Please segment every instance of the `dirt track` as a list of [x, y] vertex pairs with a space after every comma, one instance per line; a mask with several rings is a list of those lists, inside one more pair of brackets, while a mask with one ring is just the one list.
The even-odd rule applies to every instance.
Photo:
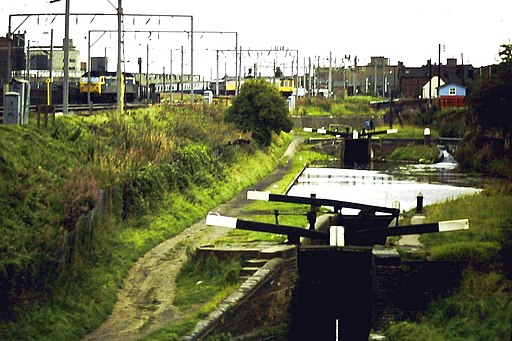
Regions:
[[[187, 250], [207, 243], [218, 238], [227, 233], [227, 229], [207, 227], [204, 219], [191, 226], [175, 237], [160, 244], [140, 258], [129, 272], [123, 286], [118, 293], [118, 298], [111, 315], [97, 330], [87, 336], [84, 340], [120, 340], [125, 341], [136, 340], [170, 323], [179, 323], [191, 311], [185, 311], [173, 305], [176, 288], [175, 282], [176, 276], [187, 258]], [[288, 172], [292, 157], [302, 142], [301, 138], [296, 138], [289, 146], [282, 158], [288, 161], [284, 167], [280, 167], [256, 185], [250, 189], [263, 190], [280, 179]], [[239, 215], [248, 202], [246, 198], [246, 190], [241, 193], [228, 202], [217, 207], [214, 211], [224, 215], [233, 216]]]

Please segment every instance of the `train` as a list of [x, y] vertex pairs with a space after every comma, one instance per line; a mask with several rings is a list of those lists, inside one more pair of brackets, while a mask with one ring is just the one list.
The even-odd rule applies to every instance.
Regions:
[[[92, 102], [117, 102], [117, 92], [118, 88], [117, 83], [117, 72], [106, 72], [92, 71], [89, 73], [84, 73], [80, 80], [80, 95], [86, 103], [90, 92], [90, 97]], [[137, 86], [134, 75], [130, 73], [123, 73], [124, 83], [125, 85], [124, 90], [125, 102], [133, 102], [137, 95], [138, 86]]]
[[[87, 103], [89, 94], [92, 102], [97, 103], [112, 103], [117, 101], [117, 76], [116, 72], [108, 72], [92, 71], [89, 73], [84, 73], [81, 77], [79, 86], [80, 98], [80, 102]], [[125, 88], [125, 102], [132, 102], [138, 98], [147, 98], [154, 99], [156, 93], [169, 92], [179, 92], [190, 93], [190, 81], [181, 82], [177, 81], [165, 81], [160, 74], [151, 78], [147, 90], [145, 85], [141, 87], [139, 83], [141, 77], [130, 73], [123, 73]], [[209, 91], [215, 92], [216, 87], [219, 86], [219, 95], [234, 95], [237, 82], [234, 77], [227, 77], [217, 81], [205, 81], [200, 79], [194, 80], [194, 92], [200, 94]], [[294, 92], [295, 88], [295, 79], [292, 77], [283, 77], [275, 78], [267, 78], [267, 81], [275, 85], [279, 92], [285, 97], [291, 96]], [[245, 79], [239, 79], [242, 85]]]

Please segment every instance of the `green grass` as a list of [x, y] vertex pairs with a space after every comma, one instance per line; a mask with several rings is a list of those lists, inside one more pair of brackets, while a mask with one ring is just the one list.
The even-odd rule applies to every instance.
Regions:
[[476, 254], [484, 254], [483, 262], [489, 257], [496, 258], [503, 244], [507, 240], [506, 235], [511, 228], [512, 220], [512, 195], [507, 192], [511, 185], [503, 184], [490, 186], [482, 194], [469, 196], [426, 207], [426, 221], [430, 222], [468, 218], [470, 226], [469, 230], [423, 235], [420, 240], [432, 253], [436, 258], [465, 257], [469, 259], [474, 259]]
[[436, 146], [418, 145], [411, 145], [404, 147], [400, 147], [394, 150], [386, 159], [393, 160], [408, 161], [426, 163], [433, 163], [438, 161], [439, 157], [439, 151]]
[[[394, 134], [389, 134], [379, 135], [380, 138], [387, 139], [424, 139], [424, 127], [421, 127], [413, 125], [406, 125], [402, 126], [397, 122], [393, 126], [393, 128], [398, 130], [398, 132]], [[431, 138], [438, 138], [439, 135], [437, 131], [431, 128]], [[374, 129], [378, 131], [389, 129], [389, 126], [379, 126]]]
[[[259, 201], [253, 201], [246, 206], [240, 218], [254, 221], [258, 221], [268, 223], [275, 223], [275, 209], [279, 212], [278, 220], [279, 224], [300, 227], [306, 227], [308, 223], [305, 215], [310, 206], [306, 205], [299, 205], [286, 203]], [[328, 156], [310, 149], [304, 145], [301, 150], [296, 153], [292, 161], [291, 168], [284, 177], [275, 183], [269, 186], [266, 190], [276, 194], [283, 194], [293, 182], [295, 178], [302, 170], [307, 165], [311, 162], [328, 158]], [[260, 232], [239, 230], [234, 230], [229, 232], [226, 236], [215, 241], [215, 245], [224, 245], [234, 243], [248, 245], [252, 243], [271, 242], [279, 243], [286, 241], [286, 236]]]
[[233, 287], [237, 287], [240, 283], [239, 275], [242, 268], [242, 262], [239, 260], [233, 260], [222, 262], [213, 256], [202, 256], [194, 255], [184, 264], [176, 279], [177, 289], [174, 303], [178, 306], [188, 306], [208, 302], [213, 297], [219, 293], [232, 291]]
[[190, 309], [191, 307], [195, 307], [194, 311], [182, 321], [170, 324], [158, 330], [143, 338], [142, 340], [181, 340], [181, 338], [191, 332], [194, 327], [199, 320], [206, 317], [212, 311], [226, 298], [238, 288], [241, 282], [240, 277], [240, 272], [242, 268], [242, 261], [239, 259], [232, 259], [224, 261], [219, 261], [215, 256], [203, 256], [195, 254], [187, 260], [181, 269], [176, 280], [177, 289], [174, 304], [179, 307]]
[[309, 97], [298, 100], [297, 105], [297, 112], [300, 114], [312, 116], [326, 116], [357, 115], [363, 115], [367, 116], [372, 115], [381, 115], [385, 113], [382, 111], [376, 112], [369, 106], [369, 102], [379, 98], [369, 96], [353, 96], [342, 99], [328, 99], [312, 97]]
[[[36, 339], [41, 340], [78, 340], [99, 325], [111, 312], [117, 293], [128, 270], [139, 257], [162, 241], [175, 235], [192, 223], [204, 217], [209, 210], [257, 181], [276, 167], [278, 158], [284, 151], [293, 136], [286, 134], [275, 139], [272, 149], [258, 150], [251, 146], [238, 146], [223, 148], [229, 140], [238, 138], [238, 132], [225, 125], [220, 117], [180, 109], [176, 112], [162, 106], [144, 112], [128, 112], [123, 119], [110, 114], [86, 118], [67, 116], [60, 118], [46, 131], [36, 132], [34, 127], [0, 127], [0, 167], [4, 176], [0, 189], [0, 205], [4, 210], [0, 225], [1, 274], [6, 275], [9, 270], [13, 275], [6, 277], [16, 288], [18, 294], [10, 312], [5, 310], [8, 302], [4, 302], [2, 313], [11, 315], [0, 322], [0, 338], [4, 340]], [[95, 220], [93, 229], [80, 217], [89, 211], [97, 196], [95, 190], [112, 188], [111, 214]], [[72, 227], [79, 220], [74, 247], [65, 260], [66, 231], [62, 226], [67, 220]], [[122, 191], [130, 190], [132, 203], [121, 201]], [[211, 158], [218, 145], [222, 148], [221, 160]], [[179, 158], [178, 168], [169, 167], [169, 160]], [[66, 198], [82, 198], [82, 201], [70, 201]], [[184, 181], [174, 182], [178, 176]]]
[[462, 286], [453, 296], [431, 304], [423, 318], [418, 322], [403, 321], [390, 325], [385, 334], [389, 341], [415, 341], [420, 340], [424, 341], [485, 340], [509, 340], [512, 332], [511, 327], [512, 308], [510, 291], [512, 287], [512, 283], [502, 275], [494, 272], [488, 273], [478, 273], [470, 271], [466, 273]]
[[[426, 222], [430, 222], [468, 218], [470, 223], [470, 230], [425, 234], [419, 239], [425, 246], [427, 255], [433, 259], [451, 259], [468, 261], [469, 267], [464, 276], [461, 287], [451, 296], [432, 303], [422, 317], [416, 321], [403, 321], [392, 323], [387, 327], [385, 333], [389, 340], [423, 340], [427, 341], [476, 340], [509, 340], [512, 333], [511, 327], [512, 309], [512, 282], [510, 277], [510, 258], [512, 247], [512, 193], [510, 183], [498, 180], [497, 184], [489, 185], [482, 194], [469, 196], [426, 207]], [[508, 276], [503, 270], [502, 263], [508, 271]]]

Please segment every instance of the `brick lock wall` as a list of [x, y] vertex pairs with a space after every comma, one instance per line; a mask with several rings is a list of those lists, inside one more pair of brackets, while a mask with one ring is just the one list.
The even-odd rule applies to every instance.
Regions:
[[290, 323], [290, 307], [297, 280], [297, 275], [296, 258], [284, 260], [278, 259], [279, 263], [273, 260], [269, 262], [269, 265], [274, 268], [274, 272], [269, 277], [264, 280], [261, 286], [255, 287], [253, 291], [245, 297], [244, 301], [226, 314], [222, 322], [215, 330], [215, 334], [224, 333], [229, 333], [233, 336], [239, 336], [242, 334], [249, 334], [253, 333], [257, 335], [262, 328], [270, 328]]
[[417, 318], [428, 306], [432, 301], [449, 295], [460, 286], [464, 270], [469, 266], [467, 262], [457, 261], [434, 261], [422, 260], [408, 261], [400, 260], [399, 255], [393, 263], [389, 262], [383, 262], [374, 258], [374, 264], [372, 284], [372, 324], [374, 329], [379, 329], [391, 320], [412, 319]]

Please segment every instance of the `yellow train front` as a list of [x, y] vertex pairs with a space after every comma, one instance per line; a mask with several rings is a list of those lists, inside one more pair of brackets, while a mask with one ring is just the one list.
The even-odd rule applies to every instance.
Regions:
[[[93, 72], [83, 74], [80, 81], [80, 93], [85, 102], [87, 102], [88, 94], [90, 93], [91, 102], [102, 103], [115, 103], [117, 100], [117, 93], [118, 89], [117, 80], [117, 74], [114, 72], [105, 72], [91, 71]], [[133, 74], [127, 73], [123, 73], [125, 102], [131, 102], [135, 99], [137, 91], [137, 86]]]
[[279, 84], [278, 89], [279, 87], [279, 92], [285, 97], [291, 96], [294, 92], [295, 85], [295, 81], [293, 77], [281, 77], [279, 80]]
[[286, 98], [294, 94], [295, 88], [295, 81], [293, 77], [278, 77], [280, 78], [273, 77], [269, 77], [268, 76], [267, 81], [274, 85], [278, 90], [281, 95]]

